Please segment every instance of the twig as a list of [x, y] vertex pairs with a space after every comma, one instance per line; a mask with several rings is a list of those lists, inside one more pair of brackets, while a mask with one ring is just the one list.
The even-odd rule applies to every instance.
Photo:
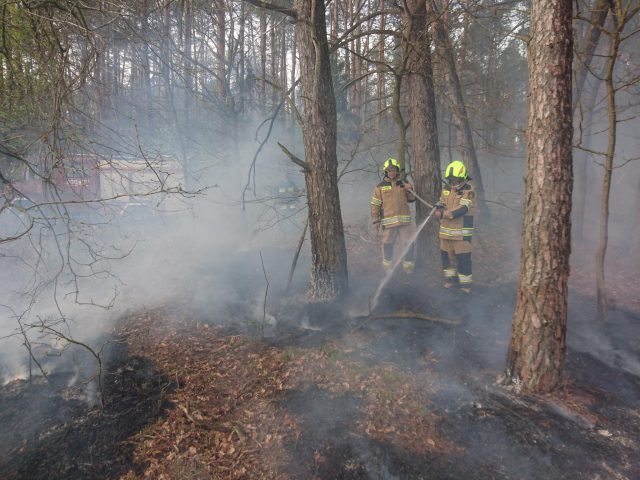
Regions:
[[40, 323], [36, 325], [43, 332], [47, 332], [54, 335], [54, 336], [67, 342], [67, 343], [75, 345], [83, 348], [93, 356], [97, 365], [97, 371], [94, 378], [97, 379], [97, 384], [101, 409], [104, 409], [105, 403], [105, 399], [103, 383], [103, 370], [102, 349], [97, 351], [86, 343], [74, 339], [49, 325], [46, 324], [44, 320], [40, 319]]
[[302, 232], [298, 242], [297, 248], [295, 254], [293, 258], [285, 291], [289, 290], [297, 263], [301, 249], [304, 242], [309, 221], [307, 218]]
[[306, 162], [301, 159], [291, 152], [283, 145], [279, 142], [278, 141], [278, 145], [282, 150], [289, 158], [292, 162], [301, 167], [304, 171], [308, 171], [308, 168]]
[[266, 320], [266, 310], [267, 298], [269, 287], [269, 282], [263, 260], [262, 254], [260, 251], [260, 256], [263, 272], [265, 279], [266, 283], [266, 287], [265, 292], [263, 304], [263, 317], [260, 328], [261, 336], [264, 340], [264, 327]]

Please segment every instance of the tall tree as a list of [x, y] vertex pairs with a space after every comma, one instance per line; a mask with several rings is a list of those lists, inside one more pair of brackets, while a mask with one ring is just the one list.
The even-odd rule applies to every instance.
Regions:
[[[377, 45], [376, 72], [376, 91], [377, 103], [376, 126], [379, 131], [383, 125], [382, 121], [384, 117], [384, 112], [386, 108], [386, 103], [384, 99], [386, 94], [385, 87], [385, 77], [384, 73], [385, 57], [385, 41], [386, 37], [383, 32], [386, 27], [386, 16], [384, 13], [380, 15], [380, 29], [381, 33], [378, 34]], [[383, 0], [378, 0], [378, 9], [381, 10], [384, 6]]]
[[[402, 41], [403, 53], [406, 57], [406, 73], [407, 91], [413, 164], [413, 176], [416, 191], [420, 197], [435, 203], [439, 197], [441, 188], [439, 143], [438, 138], [431, 52], [431, 40], [427, 26], [427, 17], [426, 0], [408, 0], [402, 9], [403, 29]], [[420, 237], [418, 244], [418, 256], [419, 264], [423, 264], [426, 258], [436, 258], [438, 254], [437, 240], [437, 223], [433, 222]], [[419, 225], [427, 216], [429, 209], [419, 201], [416, 205], [416, 221]]]
[[[577, 17], [588, 22], [583, 36], [576, 47], [576, 53], [574, 63], [573, 110], [579, 127], [576, 131], [578, 146], [583, 145], [588, 149], [590, 145], [590, 137], [594, 133], [591, 127], [596, 100], [603, 75], [593, 74], [590, 82], [587, 73], [600, 70], [595, 64], [597, 60], [607, 55], [595, 55], [609, 10], [611, 0], [595, 0], [589, 19]], [[574, 162], [576, 173], [575, 183], [574, 238], [583, 239], [586, 196], [587, 187], [586, 183], [587, 179], [586, 169], [588, 160], [588, 153], [582, 149], [575, 154]]]
[[488, 210], [486, 206], [483, 182], [478, 160], [470, 121], [455, 60], [454, 52], [446, 25], [437, 4], [437, 0], [430, 0], [430, 9], [432, 16], [435, 20], [433, 24], [434, 37], [435, 43], [448, 78], [447, 85], [450, 91], [450, 98], [453, 116], [460, 133], [462, 154], [465, 162], [474, 178], [475, 187], [479, 205], [479, 214], [488, 218]]
[[298, 41], [301, 90], [300, 94], [303, 104], [303, 137], [305, 157], [303, 161], [289, 153], [290, 157], [304, 169], [307, 194], [312, 260], [308, 296], [312, 300], [331, 301], [339, 298], [346, 293], [348, 285], [347, 258], [338, 187], [336, 139], [337, 132], [336, 106], [331, 69], [325, 15], [326, 9], [324, 0], [295, 0], [292, 8], [288, 1], [276, 1], [246, 0], [253, 4], [285, 14], [295, 19], [295, 34]]
[[607, 102], [608, 124], [608, 142], [607, 149], [604, 155], [604, 174], [601, 195], [599, 239], [596, 255], [597, 320], [604, 320], [606, 316], [607, 303], [605, 285], [605, 259], [609, 237], [608, 230], [610, 203], [610, 194], [614, 165], [614, 159], [616, 152], [617, 131], [619, 122], [616, 99], [616, 94], [620, 87], [619, 83], [623, 85], [627, 82], [631, 84], [637, 82], [637, 78], [632, 82], [624, 78], [617, 80], [614, 73], [615, 66], [619, 55], [621, 44], [625, 38], [623, 34], [625, 27], [640, 11], [640, 5], [630, 0], [613, 0], [611, 10], [613, 29], [605, 32], [610, 37], [609, 53], [606, 62], [604, 81]]
[[310, 298], [332, 300], [345, 293], [348, 285], [347, 260], [338, 189], [336, 139], [337, 132], [336, 117], [336, 106], [331, 71], [325, 20], [325, 0], [295, 0], [294, 7], [297, 15], [296, 32], [299, 43], [301, 82], [301, 95], [304, 107], [303, 130], [306, 169], [305, 174], [308, 201], [312, 256], [312, 267], [309, 291]]
[[571, 195], [572, 191], [572, 80], [571, 76], [572, 48], [572, 2], [568, 0], [533, 0], [531, 10], [530, 38], [528, 46], [529, 78], [528, 151], [519, 282], [506, 368], [506, 383], [518, 386], [526, 391], [543, 392], [551, 390], [561, 381], [566, 346], [567, 290], [569, 272]]

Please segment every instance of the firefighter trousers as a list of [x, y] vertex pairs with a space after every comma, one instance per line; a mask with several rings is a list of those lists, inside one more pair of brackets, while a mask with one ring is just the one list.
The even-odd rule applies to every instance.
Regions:
[[449, 283], [458, 283], [462, 286], [472, 284], [472, 262], [471, 260], [472, 246], [471, 242], [466, 240], [450, 240], [441, 238], [440, 243], [442, 266], [446, 282]]
[[[394, 258], [401, 254], [413, 239], [415, 232], [415, 226], [411, 223], [389, 228], [384, 228], [382, 238], [382, 249], [383, 267], [386, 269], [391, 268], [394, 262]], [[403, 267], [406, 273], [411, 273], [415, 266], [415, 248], [412, 243], [403, 258]]]

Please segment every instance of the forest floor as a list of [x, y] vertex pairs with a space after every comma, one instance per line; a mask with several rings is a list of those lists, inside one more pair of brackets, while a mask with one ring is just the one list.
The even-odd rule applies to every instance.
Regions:
[[484, 239], [475, 253], [476, 284], [471, 295], [440, 288], [439, 281], [423, 285], [400, 274], [383, 295], [373, 317], [361, 316], [379, 277], [377, 244], [361, 234], [361, 242], [350, 242], [350, 280], [353, 290], [350, 304], [340, 308], [306, 304], [299, 294], [268, 302], [269, 322], [257, 323], [245, 304], [231, 302], [209, 313], [192, 310], [189, 301], [131, 312], [115, 325], [105, 358], [104, 409], [87, 406], [86, 389], [68, 386], [70, 374], [52, 375], [49, 382], [16, 380], [0, 389], [0, 478], [5, 479], [519, 479], [640, 479], [640, 312], [636, 292], [623, 275], [612, 279], [612, 290], [623, 290], [605, 325], [593, 325], [594, 302], [588, 273], [575, 268], [570, 299], [568, 346], [564, 385], [550, 395], [519, 395], [498, 385], [505, 361], [515, 297], [517, 265], [504, 259], [507, 239]]

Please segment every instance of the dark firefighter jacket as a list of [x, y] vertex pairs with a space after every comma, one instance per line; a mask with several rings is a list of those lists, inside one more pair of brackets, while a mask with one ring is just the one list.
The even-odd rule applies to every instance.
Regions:
[[444, 187], [440, 199], [441, 204], [444, 204], [444, 214], [450, 213], [454, 218], [450, 219], [442, 217], [440, 223], [439, 237], [443, 239], [456, 240], [464, 240], [471, 241], [473, 233], [473, 215], [475, 214], [476, 204], [475, 192], [473, 187], [468, 181], [459, 186], [453, 187]]

